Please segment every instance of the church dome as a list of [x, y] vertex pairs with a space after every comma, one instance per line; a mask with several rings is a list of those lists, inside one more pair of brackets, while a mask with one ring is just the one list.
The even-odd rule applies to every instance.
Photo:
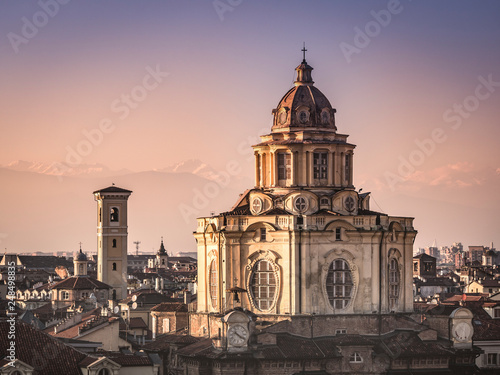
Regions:
[[88, 260], [86, 255], [82, 252], [81, 247], [80, 250], [78, 254], [77, 255], [76, 260], [79, 261], [86, 261]]
[[294, 87], [287, 92], [273, 111], [274, 117], [272, 131], [305, 130], [318, 130], [336, 132], [335, 119], [335, 115], [336, 111], [322, 92], [314, 86], [311, 73], [313, 68], [308, 65], [304, 57], [302, 63], [296, 68], [297, 76]]

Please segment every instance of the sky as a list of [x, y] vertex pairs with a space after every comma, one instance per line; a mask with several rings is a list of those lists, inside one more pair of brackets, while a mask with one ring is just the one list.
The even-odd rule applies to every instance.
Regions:
[[[372, 209], [415, 218], [416, 246], [447, 245], [459, 240], [466, 245], [489, 245], [491, 241], [499, 243], [500, 133], [500, 1], [366, 1], [302, 0], [274, 1], [254, 0], [100, 1], [58, 0], [23, 1], [5, 0], [0, 5], [0, 132], [0, 167], [17, 160], [57, 163], [61, 170], [83, 165], [102, 164], [113, 170], [150, 171], [191, 159], [199, 159], [221, 172], [232, 162], [239, 164], [238, 177], [253, 179], [252, 145], [271, 127], [271, 111], [294, 82], [295, 67], [301, 62], [304, 41], [315, 84], [337, 109], [337, 132], [350, 135], [349, 141], [357, 145], [354, 160], [354, 181], [357, 188], [372, 192]], [[64, 249], [79, 241], [48, 229], [35, 240], [0, 227], [0, 246], [10, 251]], [[196, 247], [189, 232], [169, 234], [183, 239], [172, 243], [188, 252]], [[0, 185], [3, 195], [18, 181], [4, 180]], [[11, 213], [0, 209], [0, 223], [12, 222]], [[130, 232], [147, 242], [146, 235], [130, 227]], [[227, 197], [227, 211], [238, 196]], [[95, 238], [95, 228], [82, 236]], [[27, 224], [22, 230], [27, 234], [33, 229]], [[96, 225], [91, 215], [89, 228]]]

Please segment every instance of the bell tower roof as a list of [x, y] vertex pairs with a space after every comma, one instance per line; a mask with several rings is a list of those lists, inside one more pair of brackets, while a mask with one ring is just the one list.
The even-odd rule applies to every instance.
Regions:
[[167, 255], [167, 254], [166, 250], [164, 246], [163, 237], [161, 237], [161, 244], [160, 248], [157, 253], [159, 254], [157, 255]]

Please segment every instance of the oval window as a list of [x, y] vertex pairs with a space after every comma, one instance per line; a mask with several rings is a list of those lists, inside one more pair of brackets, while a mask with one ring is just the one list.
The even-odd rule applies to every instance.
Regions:
[[254, 265], [250, 283], [251, 296], [256, 307], [262, 311], [268, 311], [273, 305], [276, 294], [276, 278], [273, 265], [269, 261], [261, 260]]
[[330, 265], [326, 280], [326, 290], [329, 302], [334, 309], [338, 310], [345, 309], [348, 305], [352, 297], [353, 284], [351, 271], [347, 262], [342, 259], [335, 259]]

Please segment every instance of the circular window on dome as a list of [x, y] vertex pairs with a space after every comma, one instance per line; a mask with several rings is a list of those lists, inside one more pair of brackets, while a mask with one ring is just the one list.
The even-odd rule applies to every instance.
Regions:
[[255, 214], [259, 214], [262, 211], [263, 207], [263, 202], [261, 198], [257, 197], [253, 199], [252, 204], [252, 210]]
[[308, 202], [306, 198], [304, 197], [298, 196], [294, 201], [294, 207], [297, 212], [302, 213], [306, 211], [308, 207]]

